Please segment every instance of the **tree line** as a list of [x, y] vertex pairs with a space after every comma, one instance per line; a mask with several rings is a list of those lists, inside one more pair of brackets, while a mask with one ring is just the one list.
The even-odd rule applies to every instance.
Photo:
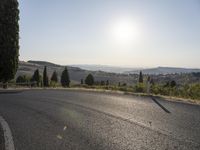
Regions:
[[[45, 66], [43, 71], [43, 75], [41, 77], [39, 70], [40, 69], [36, 69], [33, 74], [31, 78], [29, 78], [25, 75], [20, 75], [16, 78], [16, 82], [17, 84], [21, 84], [29, 82], [33, 83], [32, 84], [32, 86], [43, 87], [47, 87], [51, 86], [55, 87], [58, 86], [59, 82], [58, 75], [56, 71], [53, 72], [50, 79], [49, 79], [47, 71], [47, 67]], [[70, 87], [70, 79], [67, 67], [65, 67], [61, 74], [60, 80], [60, 84], [64, 87]], [[92, 74], [88, 74], [88, 76], [84, 79], [86, 80], [81, 79], [81, 84], [88, 84], [86, 85], [91, 86], [95, 84], [94, 78]], [[108, 84], [109, 81], [107, 80], [106, 84]]]
[[[17, 0], [0, 0], [0, 80], [3, 84], [4, 88], [6, 88], [6, 83], [15, 77], [16, 72], [18, 68], [19, 56], [19, 9], [18, 7], [19, 5]], [[98, 85], [102, 86], [102, 87], [106, 85], [106, 88], [110, 87], [112, 89], [122, 90], [125, 91], [129, 90], [132, 92], [136, 92], [158, 94], [165, 95], [176, 96], [195, 99], [200, 99], [200, 84], [198, 83], [182, 85], [178, 85], [174, 80], [166, 82], [165, 84], [161, 84], [155, 83], [149, 75], [145, 80], [141, 71], [138, 78], [138, 83], [130, 88], [127, 88], [127, 84], [119, 82], [117, 88], [110, 85], [109, 81], [95, 81], [91, 73], [85, 79], [81, 79], [81, 84], [86, 84], [89, 86]], [[37, 84], [34, 86], [40, 86], [47, 87], [51, 84], [55, 86], [59, 82], [57, 73], [54, 71], [49, 81], [47, 71], [47, 67], [45, 67], [43, 72], [43, 76], [41, 76], [37, 68], [34, 73], [30, 79], [24, 75], [22, 76], [18, 76], [16, 80], [17, 83], [22, 83], [30, 81]], [[63, 87], [70, 87], [70, 80], [67, 68], [62, 71], [60, 82]], [[193, 75], [200, 78], [200, 73], [194, 73]]]
[[[55, 87], [59, 81], [58, 76], [56, 71], [54, 71], [50, 79], [49, 78], [47, 71], [47, 67], [45, 66], [43, 71], [43, 75], [40, 75], [39, 69], [36, 69], [33, 74], [31, 78], [26, 77], [28, 76], [23, 75], [19, 75], [16, 79], [16, 83], [19, 84], [29, 82], [33, 83], [32, 84], [32, 86], [43, 87], [49, 87], [50, 85]], [[67, 67], [65, 67], [62, 73], [61, 77], [60, 82], [63, 87], [68, 87], [70, 86], [70, 82], [69, 75]]]

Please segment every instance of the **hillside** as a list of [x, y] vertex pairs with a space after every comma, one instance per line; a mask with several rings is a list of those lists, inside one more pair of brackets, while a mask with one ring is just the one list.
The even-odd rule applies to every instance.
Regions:
[[141, 70], [143, 73], [144, 74], [150, 74], [154, 75], [158, 74], [156, 75], [161, 74], [165, 75], [168, 74], [174, 74], [178, 73], [176, 74], [185, 73], [200, 72], [200, 69], [196, 69], [182, 68], [165, 67], [164, 67], [158, 67], [156, 68], [152, 68], [148, 69], [136, 70], [123, 72], [126, 74], [138, 74]]
[[79, 65], [71, 65], [69, 66], [78, 67], [85, 70], [97, 71], [101, 71], [113, 73], [123, 73], [127, 71], [134, 70], [138, 70], [142, 68], [138, 68], [122, 67], [113, 66], [105, 65], [90, 65], [84, 64], [86, 65], [80, 64], [81, 65], [77, 64]]
[[[138, 75], [131, 75], [131, 78], [129, 75], [121, 74], [111, 73], [100, 71], [92, 71], [81, 69], [77, 67], [66, 66], [68, 67], [69, 74], [71, 79], [73, 83], [80, 83], [81, 79], [85, 79], [86, 76], [90, 73], [94, 76], [96, 81], [99, 81], [104, 80], [104, 81], [108, 80], [113, 84], [118, 84], [118, 82], [125, 83], [127, 83], [131, 85], [137, 81], [136, 77], [134, 77]], [[50, 78], [54, 70], [55, 71], [59, 74], [58, 75], [59, 79], [64, 68], [65, 66], [60, 65], [51, 63], [50, 62], [40, 61], [27, 61], [29, 62], [20, 61], [19, 63], [19, 67], [16, 76], [23, 75], [32, 76], [35, 70], [38, 69], [39, 69], [41, 75], [42, 75], [44, 67], [45, 66], [47, 66], [47, 70]]]
[[[92, 71], [81, 69], [78, 67], [67, 66], [69, 71], [70, 78], [73, 84], [74, 83], [79, 84], [81, 80], [81, 79], [85, 79], [85, 78], [90, 72], [94, 77], [96, 82], [97, 81], [104, 81], [109, 80], [111, 84], [113, 84], [118, 85], [119, 81], [121, 84], [125, 83], [128, 85], [132, 85], [137, 83], [139, 70], [137, 71], [131, 72], [134, 74], [127, 74], [111, 73], [100, 71]], [[150, 74], [151, 78], [157, 83], [166, 83], [167, 81], [174, 80], [179, 84], [194, 83], [199, 83], [200, 81], [200, 73], [186, 73], [189, 72], [198, 72], [198, 70], [192, 69], [169, 68], [159, 67], [159, 69], [149, 69], [143, 70], [144, 75], [145, 74]], [[29, 62], [20, 61], [19, 63], [19, 67], [17, 72], [16, 77], [20, 75], [26, 75], [31, 77], [36, 69], [39, 69], [41, 76], [45, 65], [46, 67], [47, 65], [47, 69], [49, 77], [50, 78], [54, 70], [58, 73], [58, 78], [60, 78], [61, 74], [64, 69], [65, 66], [64, 66], [43, 61], [27, 61]], [[176, 73], [175, 75], [175, 72], [187, 72], [185, 73], [180, 74]], [[143, 77], [146, 78], [146, 76]]]

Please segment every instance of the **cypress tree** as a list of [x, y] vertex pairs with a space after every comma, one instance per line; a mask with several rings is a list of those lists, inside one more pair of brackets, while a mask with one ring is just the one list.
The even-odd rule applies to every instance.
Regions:
[[61, 80], [61, 85], [64, 87], [69, 87], [70, 83], [69, 75], [67, 67], [66, 66], [63, 72], [62, 71]]
[[81, 80], [81, 84], [84, 84], [84, 82], [82, 78]]
[[109, 84], [109, 80], [107, 80], [106, 83], [107, 87]]
[[32, 82], [36, 82], [38, 87], [40, 83], [40, 76], [38, 68], [37, 71], [36, 69], [31, 79]]
[[1, 82], [5, 83], [14, 78], [15, 75], [18, 67], [19, 45], [19, 25], [18, 20], [19, 22], [19, 16], [18, 1], [16, 0], [0, 0], [0, 82]]
[[94, 76], [93, 78], [92, 74], [90, 74], [86, 77], [85, 82], [86, 84], [90, 86], [94, 85]]
[[47, 72], [47, 67], [45, 65], [43, 75], [43, 85], [44, 87], [48, 87], [49, 86], [49, 82]]
[[57, 83], [58, 81], [57, 72], [55, 70], [52, 75], [51, 80], [52, 81]]
[[139, 78], [139, 83], [143, 83], [143, 76], [142, 71], [140, 71]]

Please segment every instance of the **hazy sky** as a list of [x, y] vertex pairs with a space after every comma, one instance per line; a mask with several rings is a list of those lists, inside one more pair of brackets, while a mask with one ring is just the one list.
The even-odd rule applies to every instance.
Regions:
[[20, 60], [43, 60], [65, 65], [74, 64], [96, 64], [120, 66], [145, 67], [165, 66], [188, 67], [193, 67], [200, 68], [200, 0], [20, 0]]

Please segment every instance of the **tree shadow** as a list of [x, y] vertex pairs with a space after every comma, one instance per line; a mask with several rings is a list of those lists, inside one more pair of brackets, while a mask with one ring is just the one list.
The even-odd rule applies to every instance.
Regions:
[[0, 94], [16, 94], [24, 92], [21, 90], [0, 90]]
[[153, 97], [150, 98], [159, 106], [167, 113], [172, 113], [170, 111], [161, 104]]

